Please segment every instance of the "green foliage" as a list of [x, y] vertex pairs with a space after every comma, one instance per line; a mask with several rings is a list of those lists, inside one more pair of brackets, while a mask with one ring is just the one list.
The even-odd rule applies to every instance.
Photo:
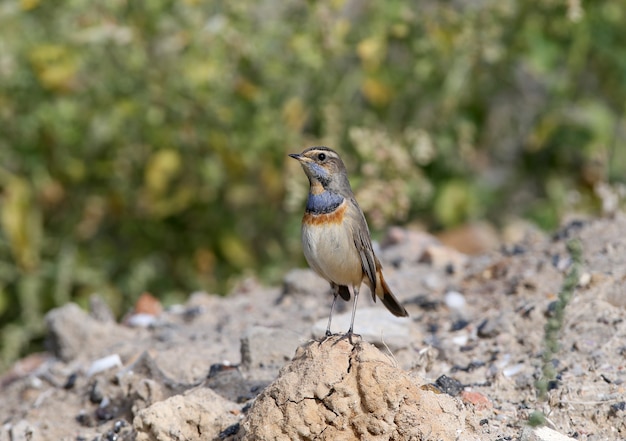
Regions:
[[564, 317], [565, 309], [572, 297], [579, 282], [582, 262], [582, 247], [579, 240], [575, 239], [567, 242], [567, 247], [572, 263], [564, 280], [560, 291], [551, 317], [549, 317], [545, 326], [543, 359], [542, 376], [536, 383], [537, 394], [540, 399], [545, 400], [549, 389], [549, 383], [556, 380], [557, 375], [553, 361], [555, 356], [559, 350], [559, 335], [564, 323]]
[[146, 2], [69, 0], [60, 4], [38, 0], [6, 0], [0, 7], [0, 186], [2, 193], [0, 248], [0, 328], [4, 360], [13, 359], [41, 329], [41, 316], [50, 307], [72, 300], [84, 303], [91, 293], [98, 292], [121, 313], [144, 289], [173, 300], [194, 289], [225, 290], [235, 276], [249, 270], [275, 278], [290, 260], [300, 256], [298, 229], [307, 184], [299, 168], [285, 155], [316, 143], [340, 148], [348, 164], [357, 194], [374, 228], [419, 218], [438, 228], [485, 216], [497, 222], [510, 215], [529, 215], [552, 227], [565, 209], [598, 207], [598, 183], [618, 184], [626, 172], [623, 111], [626, 100], [626, 39], [623, 9], [611, 2], [587, 2], [546, 0], [530, 3], [496, 0], [473, 2], [298, 2], [215, 2], [156, 0]]

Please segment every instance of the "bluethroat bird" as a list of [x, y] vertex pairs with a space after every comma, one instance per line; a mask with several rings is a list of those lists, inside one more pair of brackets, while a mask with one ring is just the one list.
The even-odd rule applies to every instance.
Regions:
[[352, 335], [356, 309], [360, 287], [364, 280], [369, 286], [374, 300], [378, 297], [391, 313], [400, 317], [407, 317], [408, 313], [391, 292], [383, 277], [381, 264], [374, 253], [369, 230], [365, 217], [356, 200], [350, 185], [344, 163], [335, 151], [327, 147], [318, 147], [307, 148], [301, 154], [290, 154], [289, 156], [299, 161], [309, 180], [310, 186], [305, 212], [302, 222], [302, 239], [304, 255], [310, 267], [330, 283], [334, 297], [332, 303], [326, 334], [331, 335], [330, 329], [334, 307], [338, 296], [346, 301], [350, 300], [349, 286], [353, 288], [354, 298], [350, 327], [347, 334]]

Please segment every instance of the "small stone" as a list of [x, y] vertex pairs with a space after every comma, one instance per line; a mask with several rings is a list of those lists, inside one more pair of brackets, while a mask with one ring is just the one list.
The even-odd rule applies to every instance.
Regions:
[[415, 304], [425, 311], [437, 311], [442, 304], [440, 300], [432, 298], [426, 295], [418, 295], [409, 302]]
[[129, 316], [125, 318], [124, 322], [127, 326], [135, 328], [148, 328], [157, 324], [158, 320], [156, 316], [151, 314], [139, 313], [129, 315]]
[[427, 247], [419, 261], [425, 263], [431, 264], [434, 268], [441, 269], [454, 273], [458, 272], [465, 267], [468, 261], [468, 257], [466, 255], [446, 246], [438, 245], [432, 245]]
[[423, 279], [423, 284], [425, 288], [432, 291], [441, 290], [444, 286], [444, 280], [438, 274], [432, 273], [428, 275]]
[[511, 377], [521, 373], [525, 366], [525, 364], [521, 363], [519, 363], [512, 366], [504, 368], [502, 372], [505, 377]]
[[581, 274], [578, 281], [578, 286], [582, 288], [585, 288], [589, 286], [591, 282], [592, 278], [591, 274], [587, 272], [586, 272], [582, 274]]
[[105, 394], [103, 391], [103, 386], [100, 379], [97, 379], [90, 384], [89, 397], [90, 401], [94, 404], [99, 404], [104, 398]]
[[64, 389], [68, 390], [73, 389], [76, 383], [77, 377], [78, 379], [78, 375], [75, 371], [74, 373], [70, 374], [67, 379], [64, 385], [63, 386]]
[[466, 301], [464, 296], [460, 293], [456, 291], [448, 291], [444, 297], [444, 301], [446, 305], [449, 309], [454, 310], [458, 312], [462, 312], [466, 307]]
[[94, 294], [89, 299], [89, 311], [90, 316], [101, 322], [115, 322], [115, 316], [109, 307], [101, 296]]
[[466, 403], [473, 405], [477, 410], [485, 410], [490, 409], [494, 406], [489, 399], [484, 395], [479, 392], [473, 391], [462, 391], [460, 395], [462, 400]]
[[442, 374], [434, 383], [441, 391], [449, 395], [453, 396], [457, 396], [463, 389], [462, 383], [455, 379]]
[[220, 433], [237, 422], [238, 418], [232, 411], [239, 409], [236, 404], [226, 400], [208, 388], [200, 387], [155, 403], [151, 406], [138, 412], [133, 421], [133, 426], [137, 432], [136, 441], [143, 441], [173, 439], [179, 440], [196, 441], [211, 439], [218, 439]]
[[405, 263], [415, 263], [421, 259], [427, 247], [435, 245], [441, 246], [439, 240], [433, 236], [423, 231], [416, 231], [397, 227], [393, 227], [389, 229], [386, 237], [382, 240], [380, 254], [376, 254], [386, 262], [391, 262], [394, 266], [398, 267]]
[[493, 338], [497, 336], [501, 333], [501, 327], [502, 323], [501, 323], [496, 319], [485, 319], [479, 325], [477, 329], [477, 335], [482, 338]]
[[609, 412], [609, 417], [616, 417], [619, 413], [623, 413], [626, 409], [626, 401], [622, 401], [617, 403], [611, 404]]
[[249, 370], [257, 368], [268, 368], [277, 370], [292, 358], [300, 342], [300, 337], [296, 334], [285, 329], [273, 328], [258, 326], [253, 326], [247, 330], [241, 340], [241, 358], [243, 368]]
[[230, 401], [239, 403], [248, 401], [260, 393], [269, 382], [269, 380], [262, 382], [249, 379], [249, 375], [244, 376], [237, 365], [232, 365], [226, 363], [222, 364], [213, 364], [210, 369], [209, 376], [204, 384], [223, 397]]
[[87, 376], [90, 377], [106, 370], [116, 367], [121, 368], [123, 365], [120, 356], [117, 354], [113, 354], [94, 361], [91, 365], [87, 372]]
[[610, 304], [616, 307], [621, 308], [626, 308], [626, 287], [623, 285], [616, 285], [613, 289], [609, 290], [606, 294], [606, 301]]
[[330, 291], [330, 286], [328, 282], [319, 276], [313, 271], [309, 269], [295, 269], [288, 272], [283, 279], [283, 289], [282, 296], [291, 295], [303, 295], [314, 294], [319, 295]]
[[469, 335], [465, 332], [452, 336], [451, 340], [455, 345], [460, 346], [466, 346], [469, 341]]
[[523, 429], [522, 434], [520, 438], [529, 441], [576, 441], [576, 439], [569, 437], [547, 427], [531, 427], [529, 426]]
[[32, 424], [25, 420], [21, 420], [10, 427], [10, 437], [11, 441], [40, 441], [44, 439], [41, 434], [37, 428], [37, 426]]
[[465, 328], [469, 325], [470, 321], [463, 319], [458, 319], [453, 322], [450, 329], [453, 332], [459, 331]]
[[134, 314], [145, 314], [155, 316], [159, 316], [163, 312], [163, 308], [161, 302], [155, 297], [148, 292], [144, 292], [137, 300], [135, 304], [134, 310]]
[[115, 342], [132, 340], [135, 334], [130, 330], [111, 322], [101, 322], [91, 317], [77, 305], [72, 302], [47, 313], [45, 318], [48, 331], [48, 343], [53, 353], [63, 361], [69, 362], [79, 356], [87, 357], [99, 352], [103, 348], [108, 346]]
[[444, 245], [469, 255], [477, 255], [484, 254], [497, 248], [500, 242], [497, 231], [491, 224], [484, 222], [476, 222], [463, 225], [453, 229], [447, 230], [437, 236]]

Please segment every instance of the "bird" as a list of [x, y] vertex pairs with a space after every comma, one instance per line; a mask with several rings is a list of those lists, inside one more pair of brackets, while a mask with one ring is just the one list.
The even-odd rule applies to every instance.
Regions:
[[393, 294], [384, 279], [381, 265], [373, 250], [369, 228], [363, 212], [357, 202], [349, 181], [346, 168], [338, 153], [329, 147], [315, 146], [306, 149], [298, 154], [288, 154], [300, 163], [309, 181], [309, 191], [302, 223], [301, 236], [304, 255], [309, 266], [319, 275], [330, 283], [333, 299], [325, 336], [332, 335], [330, 330], [334, 308], [338, 297], [346, 301], [350, 300], [350, 286], [354, 296], [350, 326], [346, 335], [353, 335], [355, 316], [360, 288], [363, 282], [368, 283], [374, 302], [378, 296], [386, 308], [394, 315], [400, 317], [408, 317], [408, 313]]

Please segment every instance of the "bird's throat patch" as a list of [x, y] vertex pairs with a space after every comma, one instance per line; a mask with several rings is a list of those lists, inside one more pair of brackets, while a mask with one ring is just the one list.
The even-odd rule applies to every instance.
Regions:
[[307, 200], [306, 209], [306, 213], [321, 214], [330, 213], [337, 209], [344, 201], [344, 197], [336, 193], [325, 191], [320, 193], [316, 193], [310, 192]]

